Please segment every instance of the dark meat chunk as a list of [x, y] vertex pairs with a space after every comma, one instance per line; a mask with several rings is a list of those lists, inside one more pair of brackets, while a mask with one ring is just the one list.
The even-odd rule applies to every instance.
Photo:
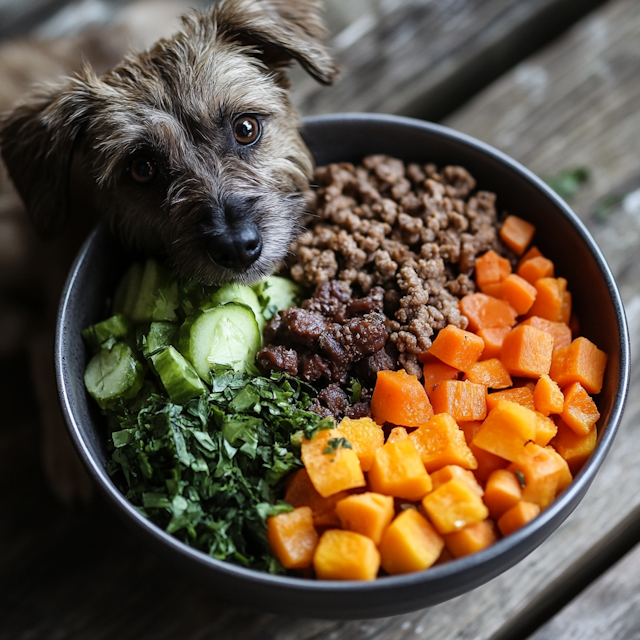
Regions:
[[305, 354], [300, 357], [299, 368], [299, 375], [304, 381], [313, 382], [325, 378], [330, 381], [332, 380], [332, 372], [330, 363], [324, 358], [317, 354]]
[[384, 309], [384, 289], [378, 286], [377, 287], [373, 287], [365, 297], [350, 300], [346, 308], [346, 316], [349, 318], [360, 315], [373, 313], [375, 312], [382, 313]]
[[398, 355], [391, 343], [386, 348], [378, 350], [372, 355], [362, 359], [356, 364], [355, 371], [358, 378], [363, 383], [368, 386], [374, 386], [375, 384], [378, 371], [389, 370], [397, 370], [398, 366], [397, 363]]
[[364, 357], [369, 356], [383, 348], [387, 340], [388, 334], [386, 327], [386, 319], [383, 314], [377, 313], [372, 313], [361, 317], [349, 318], [342, 327], [342, 331], [345, 347], [351, 361], [356, 362]]
[[298, 372], [298, 353], [294, 350], [288, 349], [281, 345], [268, 345], [259, 351], [256, 357], [257, 363], [261, 370], [265, 372], [276, 371], [283, 371], [295, 377]]
[[327, 331], [330, 324], [322, 314], [314, 311], [309, 311], [305, 309], [295, 307], [287, 310], [281, 313], [281, 324], [275, 340], [285, 344], [294, 343], [312, 349], [317, 346], [319, 338]]
[[319, 286], [313, 296], [313, 297], [303, 302], [303, 308], [311, 311], [315, 311], [336, 322], [343, 322], [348, 304], [352, 301], [350, 289], [347, 285], [336, 280], [332, 280]]
[[329, 411], [334, 417], [343, 416], [345, 413], [349, 405], [348, 399], [345, 391], [336, 383], [332, 383], [318, 393], [318, 399]]

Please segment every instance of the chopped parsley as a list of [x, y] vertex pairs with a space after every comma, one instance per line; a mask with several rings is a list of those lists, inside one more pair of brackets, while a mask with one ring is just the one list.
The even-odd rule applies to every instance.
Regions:
[[521, 487], [521, 488], [525, 489], [526, 483], [525, 477], [522, 471], [517, 470], [516, 472], [515, 470], [515, 474]]
[[323, 452], [326, 455], [332, 455], [336, 453], [340, 448], [345, 448], [352, 449], [352, 446], [346, 438], [342, 437], [334, 438], [328, 440], [327, 445]]

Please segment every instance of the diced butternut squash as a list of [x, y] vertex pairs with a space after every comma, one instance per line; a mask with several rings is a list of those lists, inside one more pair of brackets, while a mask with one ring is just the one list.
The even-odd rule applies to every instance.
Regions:
[[570, 470], [573, 475], [577, 474], [594, 450], [597, 442], [597, 429], [590, 430], [586, 435], [579, 435], [572, 429], [564, 423], [561, 419], [557, 419], [558, 432], [556, 436], [550, 443], [558, 453], [566, 460]]
[[356, 532], [371, 538], [377, 546], [381, 542], [383, 533], [394, 517], [394, 501], [392, 497], [372, 492], [352, 495], [340, 500], [336, 506], [336, 512], [344, 529]]
[[551, 418], [547, 417], [536, 411], [535, 413], [537, 422], [536, 423], [536, 430], [535, 443], [541, 446], [546, 446], [555, 436], [557, 432], [557, 427], [555, 423]]
[[578, 381], [589, 394], [599, 394], [602, 388], [604, 373], [607, 361], [607, 355], [595, 346], [591, 341], [584, 337], [577, 337], [569, 346], [557, 351], [554, 356], [549, 376], [563, 388]]
[[565, 290], [563, 294], [563, 300], [559, 317], [558, 319], [559, 321], [568, 325], [570, 323], [572, 312], [572, 295], [569, 291]]
[[519, 261], [518, 266], [522, 265], [526, 261], [535, 257], [544, 256], [536, 246], [531, 246], [522, 256]]
[[465, 440], [464, 434], [460, 429], [452, 416], [447, 413], [436, 414], [427, 424], [409, 434], [409, 439], [413, 442], [422, 462], [429, 474], [447, 465], [457, 465], [466, 469], [476, 469], [477, 463]]
[[401, 426], [415, 427], [426, 423], [434, 413], [425, 389], [416, 377], [408, 374], [403, 370], [398, 371], [379, 371], [371, 401], [371, 413], [374, 420], [381, 425], [388, 422]]
[[429, 398], [434, 387], [441, 382], [448, 380], [455, 380], [459, 379], [461, 371], [441, 361], [437, 358], [427, 353], [422, 359], [423, 363], [423, 383]]
[[487, 508], [478, 494], [464, 478], [454, 478], [431, 492], [422, 499], [422, 506], [439, 534], [448, 534], [485, 519], [489, 516]]
[[532, 326], [549, 334], [554, 338], [554, 352], [558, 349], [571, 344], [572, 338], [571, 330], [564, 322], [553, 322], [537, 316], [531, 316], [520, 324]]
[[312, 563], [314, 554], [318, 541], [318, 536], [313, 523], [313, 515], [310, 507], [304, 506], [295, 509], [291, 512], [278, 514], [267, 519], [267, 538], [272, 551], [284, 567], [288, 569], [300, 569], [310, 567]]
[[391, 443], [396, 442], [400, 440], [408, 438], [408, 434], [407, 430], [403, 427], [394, 427], [389, 433], [386, 442]]
[[497, 523], [499, 529], [503, 536], [507, 536], [516, 531], [539, 515], [540, 511], [540, 507], [536, 504], [524, 501], [520, 501], [501, 516]]
[[470, 368], [466, 370], [463, 380], [467, 380], [474, 383], [479, 384], [491, 389], [504, 389], [510, 387], [512, 383], [511, 377], [502, 362], [498, 358], [483, 360], [475, 364]]
[[444, 542], [442, 538], [434, 529], [427, 519], [422, 516], [416, 509], [408, 508], [400, 513], [386, 530], [379, 546], [381, 556], [382, 566], [386, 572], [392, 575], [408, 573], [427, 569], [437, 561], [444, 548]]
[[359, 459], [362, 470], [367, 471], [370, 469], [375, 451], [384, 444], [384, 433], [381, 427], [375, 421], [368, 417], [364, 417], [357, 419], [352, 419], [345, 417], [338, 426], [338, 429], [344, 436], [348, 440]]
[[447, 548], [455, 558], [458, 558], [478, 552], [496, 542], [498, 538], [496, 533], [495, 526], [492, 520], [487, 519], [476, 523], [469, 525], [458, 531], [448, 534], [444, 536], [445, 543]]
[[478, 330], [478, 335], [483, 339], [485, 346], [480, 360], [485, 360], [500, 357], [502, 345], [505, 335], [510, 332], [510, 327], [499, 327], [495, 328], [487, 328]]
[[528, 325], [521, 325], [508, 333], [504, 339], [501, 354], [501, 359], [508, 372], [512, 375], [537, 379], [541, 375], [549, 373], [553, 354], [553, 337], [547, 333]]
[[433, 389], [431, 396], [433, 409], [436, 414], [449, 413], [457, 421], [465, 421], [482, 420], [486, 415], [486, 387], [467, 381], [450, 380], [442, 382]]
[[312, 440], [303, 439], [301, 450], [301, 457], [313, 485], [320, 495], [325, 498], [344, 490], [365, 486], [366, 482], [356, 453], [352, 448], [348, 448], [343, 435], [337, 429], [319, 430]]
[[488, 507], [491, 517], [497, 520], [508, 510], [519, 502], [522, 497], [522, 487], [516, 475], [511, 471], [503, 469], [493, 471], [487, 480], [485, 488], [484, 503]]
[[483, 423], [479, 421], [471, 422], [460, 422], [459, 425], [464, 434], [469, 448], [477, 462], [477, 467], [473, 472], [475, 477], [481, 482], [486, 482], [491, 473], [495, 470], [505, 468], [509, 463], [508, 461], [473, 445], [472, 441], [476, 434], [482, 426]]
[[429, 353], [450, 366], [459, 370], [465, 371], [477, 362], [481, 355], [484, 348], [484, 341], [478, 336], [468, 331], [463, 330], [450, 323], [438, 333], [429, 350]]
[[563, 421], [579, 435], [587, 435], [594, 427], [597, 421], [601, 416], [593, 400], [579, 382], [573, 383], [564, 390], [564, 406], [561, 416]]
[[535, 233], [535, 226], [528, 222], [514, 215], [508, 215], [505, 219], [500, 230], [500, 237], [504, 243], [518, 255], [522, 255], [531, 242]]
[[522, 277], [516, 274], [509, 274], [502, 283], [501, 293], [501, 297], [508, 302], [518, 315], [522, 315], [528, 312], [531, 308], [537, 296], [537, 291], [534, 286]]
[[486, 398], [487, 408], [489, 412], [502, 400], [505, 400], [516, 403], [533, 411], [535, 407], [532, 389], [526, 386], [514, 387], [504, 390], [495, 392], [488, 394]]
[[485, 286], [500, 283], [511, 273], [511, 265], [509, 261], [493, 250], [489, 250], [483, 255], [476, 259], [475, 270], [475, 277], [477, 286], [483, 291]]
[[517, 274], [533, 285], [538, 279], [545, 277], [554, 277], [554, 265], [552, 261], [542, 256], [536, 256], [522, 262], [521, 262], [517, 270]]
[[369, 537], [350, 531], [332, 529], [324, 532], [317, 546], [313, 559], [313, 564], [317, 579], [334, 580], [372, 580], [376, 578], [380, 564], [380, 555], [373, 541]]
[[467, 470], [460, 466], [456, 465], [448, 465], [430, 474], [434, 491], [443, 484], [455, 478], [459, 478], [467, 482], [472, 489], [481, 497], [484, 495], [484, 491], [476, 479], [472, 471]]
[[552, 414], [558, 414], [562, 413], [564, 406], [564, 397], [562, 392], [556, 383], [551, 379], [549, 375], [545, 374], [539, 378], [533, 393], [535, 409], [545, 416]]
[[369, 484], [372, 491], [412, 501], [418, 500], [431, 490], [432, 484], [423, 464], [419, 454], [411, 438], [407, 438], [395, 442], [387, 443], [376, 451], [373, 464], [368, 475]]
[[309, 477], [307, 470], [303, 468], [293, 473], [288, 480], [284, 500], [294, 507], [308, 506], [312, 509], [314, 526], [318, 528], [338, 527], [340, 522], [335, 511], [337, 502], [347, 496], [347, 492], [341, 491], [326, 498], [322, 497], [315, 489]]
[[557, 322], [561, 321], [562, 315], [562, 310], [567, 283], [566, 279], [545, 277], [537, 280], [534, 285], [537, 291], [536, 299], [529, 311], [529, 316], [537, 316], [552, 321]]
[[477, 433], [473, 440], [474, 445], [488, 452], [510, 461], [516, 460], [523, 452], [524, 447], [527, 442], [535, 440], [537, 421], [536, 415], [533, 411], [513, 402], [501, 401], [489, 413], [483, 425]]
[[469, 320], [468, 330], [476, 333], [481, 329], [500, 327], [513, 327], [516, 322], [517, 313], [507, 302], [482, 293], [474, 293], [464, 296], [459, 303], [459, 310]]

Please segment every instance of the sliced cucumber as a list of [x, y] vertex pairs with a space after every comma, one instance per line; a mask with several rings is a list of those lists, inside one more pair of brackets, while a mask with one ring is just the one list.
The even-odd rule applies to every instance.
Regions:
[[248, 305], [254, 312], [261, 336], [266, 322], [262, 312], [262, 308], [257, 295], [251, 287], [245, 285], [235, 284], [224, 284], [210, 296], [212, 304], [223, 304], [229, 302], [235, 302]]
[[133, 329], [131, 324], [124, 314], [119, 313], [107, 319], [90, 326], [82, 331], [82, 335], [87, 345], [94, 351], [101, 349], [103, 345], [112, 346], [116, 341], [133, 337]]
[[127, 271], [120, 282], [116, 290], [113, 303], [113, 310], [114, 314], [122, 313], [131, 318], [138, 297], [143, 273], [143, 266], [139, 263], [135, 261]]
[[296, 283], [289, 279], [278, 276], [271, 276], [252, 287], [258, 296], [263, 310], [262, 314], [265, 320], [269, 320], [279, 311], [284, 310], [297, 305], [303, 300], [304, 293], [301, 287]]
[[174, 347], [169, 346], [152, 358], [153, 364], [171, 400], [178, 404], [182, 404], [190, 399], [198, 396], [207, 391], [207, 389], [192, 366]]
[[114, 345], [111, 350], [103, 349], [91, 359], [85, 371], [84, 378], [85, 385], [89, 393], [103, 409], [111, 407], [118, 398], [128, 399], [134, 397], [142, 386], [144, 378], [144, 367], [135, 357], [130, 347], [122, 341]]
[[205, 381], [210, 382], [209, 370], [216, 364], [230, 365], [237, 370], [250, 370], [254, 367], [255, 356], [261, 345], [261, 336], [253, 310], [247, 305], [229, 302], [194, 313], [186, 319], [180, 330], [179, 350], [193, 365], [199, 376]]
[[130, 316], [132, 321], [136, 324], [154, 321], [176, 321], [178, 318], [175, 312], [179, 305], [178, 281], [172, 276], [171, 272], [163, 267], [156, 261], [150, 258], [146, 261], [139, 288], [138, 296]]
[[171, 322], [152, 322], [146, 337], [146, 343], [142, 349], [143, 355], [148, 358], [152, 357], [164, 349], [172, 345], [177, 344], [179, 333], [179, 324]]

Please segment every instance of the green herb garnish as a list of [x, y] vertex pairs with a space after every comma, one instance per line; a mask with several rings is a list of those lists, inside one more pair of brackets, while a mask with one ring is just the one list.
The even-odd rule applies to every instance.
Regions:
[[561, 197], [566, 200], [571, 200], [581, 186], [590, 180], [590, 171], [587, 167], [581, 166], [574, 168], [565, 170], [546, 180], [546, 183]]
[[350, 403], [353, 404], [358, 402], [361, 400], [362, 390], [362, 386], [360, 382], [355, 378], [351, 378], [349, 384], [347, 388]]
[[522, 489], [523, 488], [524, 489], [526, 485], [526, 482], [524, 474], [521, 471], [517, 470], [519, 471], [515, 471], [515, 474]]
[[326, 455], [332, 455], [336, 453], [340, 448], [352, 449], [352, 446], [346, 438], [342, 437], [334, 438], [328, 440], [327, 445], [323, 452]]

